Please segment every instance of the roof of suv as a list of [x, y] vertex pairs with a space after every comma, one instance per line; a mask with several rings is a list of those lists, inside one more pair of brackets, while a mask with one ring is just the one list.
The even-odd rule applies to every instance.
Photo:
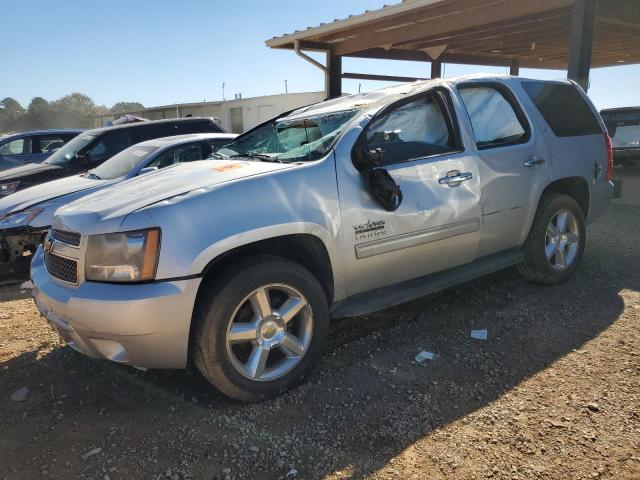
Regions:
[[[474, 74], [454, 77], [433, 79], [395, 85], [364, 93], [354, 94], [320, 102], [294, 110], [282, 118], [293, 119], [297, 117], [305, 117], [359, 108], [370, 108], [379, 105], [383, 105], [409, 95], [416, 94], [435, 86], [442, 85], [454, 85], [466, 82], [481, 81], [488, 81], [500, 83], [508, 83], [515, 80], [522, 81], [549, 82], [545, 80], [533, 79], [503, 75]], [[570, 84], [568, 80], [558, 80], [552, 82]]]
[[211, 122], [223, 129], [219, 124], [212, 119], [207, 117], [189, 117], [187, 118], [177, 118], [157, 120], [129, 123], [118, 125], [95, 128], [84, 132], [85, 134], [94, 135], [98, 135], [106, 131], [125, 129], [139, 128], [150, 125], [161, 124], [186, 123], [192, 123], [206, 121]]
[[4, 139], [10, 137], [20, 136], [41, 135], [47, 135], [59, 133], [74, 133], [78, 134], [86, 130], [82, 128], [52, 128], [50, 129], [44, 129], [32, 130], [21, 132], [14, 132], [8, 133], [4, 135], [0, 135], [0, 139]]

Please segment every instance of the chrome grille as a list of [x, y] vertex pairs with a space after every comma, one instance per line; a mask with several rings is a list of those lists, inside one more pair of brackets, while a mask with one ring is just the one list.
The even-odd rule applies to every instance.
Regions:
[[78, 282], [78, 263], [74, 260], [59, 256], [53, 253], [47, 252], [44, 256], [45, 265], [47, 270], [50, 275], [60, 280], [70, 283], [77, 284]]
[[75, 246], [80, 246], [81, 235], [78, 233], [72, 232], [56, 229], [51, 229], [51, 236], [55, 239], [64, 243]]

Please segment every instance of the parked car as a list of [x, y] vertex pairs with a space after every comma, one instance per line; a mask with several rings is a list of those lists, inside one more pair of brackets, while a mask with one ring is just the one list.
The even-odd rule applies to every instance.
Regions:
[[0, 198], [0, 276], [11, 275], [15, 278], [28, 274], [31, 255], [42, 242], [57, 208], [94, 192], [143, 174], [180, 163], [204, 159], [238, 135], [228, 133], [210, 133], [206, 134], [188, 134], [145, 141], [130, 147], [115, 155], [105, 162], [84, 174], [63, 178], [22, 190], [12, 195]]
[[579, 265], [585, 246], [586, 224], [601, 216], [611, 201], [612, 148], [601, 118], [580, 87], [569, 81], [549, 82], [511, 77], [482, 76], [426, 81], [322, 102], [282, 115], [243, 134], [218, 152], [219, 162], [194, 162], [133, 180], [86, 197], [59, 209], [43, 247], [36, 253], [31, 269], [36, 306], [72, 347], [89, 356], [146, 368], [184, 368], [190, 358], [211, 383], [231, 398], [253, 401], [273, 396], [305, 379], [320, 356], [328, 334], [329, 318], [371, 313], [515, 264], [528, 280], [553, 285], [568, 280]]
[[625, 167], [640, 166], [640, 107], [630, 107], [628, 108], [622, 108], [606, 109], [601, 111], [601, 115], [606, 125], [613, 144], [614, 159], [615, 163]]
[[226, 131], [211, 119], [194, 117], [133, 123], [116, 126], [99, 128], [83, 132], [57, 151], [42, 163], [29, 163], [0, 172], [0, 197], [12, 194], [17, 191], [52, 180], [87, 171], [94, 168], [131, 145], [150, 139], [189, 133], [222, 133]]
[[50, 129], [46, 130], [39, 130], [13, 134], [0, 137], [0, 170], [12, 168], [28, 163], [40, 163], [48, 158], [49, 156], [83, 131], [82, 129]]

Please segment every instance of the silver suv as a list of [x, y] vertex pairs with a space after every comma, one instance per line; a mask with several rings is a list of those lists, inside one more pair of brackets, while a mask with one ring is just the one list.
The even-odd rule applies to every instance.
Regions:
[[420, 82], [322, 102], [284, 114], [242, 135], [218, 152], [219, 160], [178, 165], [119, 184], [58, 209], [46, 241], [31, 265], [37, 307], [72, 347], [89, 356], [147, 368], [184, 368], [190, 359], [213, 385], [230, 397], [245, 400], [264, 399], [284, 391], [305, 378], [319, 358], [327, 338], [330, 317], [352, 316], [376, 311], [515, 264], [527, 279], [547, 284], [562, 283], [573, 274], [584, 252], [587, 225], [606, 210], [612, 195], [612, 153], [604, 124], [583, 91], [573, 83], [482, 76]]

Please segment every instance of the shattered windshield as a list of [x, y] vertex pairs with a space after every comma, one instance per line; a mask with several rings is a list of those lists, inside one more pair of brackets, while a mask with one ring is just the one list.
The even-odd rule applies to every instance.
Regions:
[[331, 147], [334, 141], [353, 117], [358, 113], [357, 109], [345, 111], [334, 112], [302, 118], [289, 119], [285, 118], [274, 120], [253, 131], [241, 136], [215, 153], [227, 158], [237, 156], [255, 157], [267, 161], [290, 162], [315, 160], [323, 157]]

